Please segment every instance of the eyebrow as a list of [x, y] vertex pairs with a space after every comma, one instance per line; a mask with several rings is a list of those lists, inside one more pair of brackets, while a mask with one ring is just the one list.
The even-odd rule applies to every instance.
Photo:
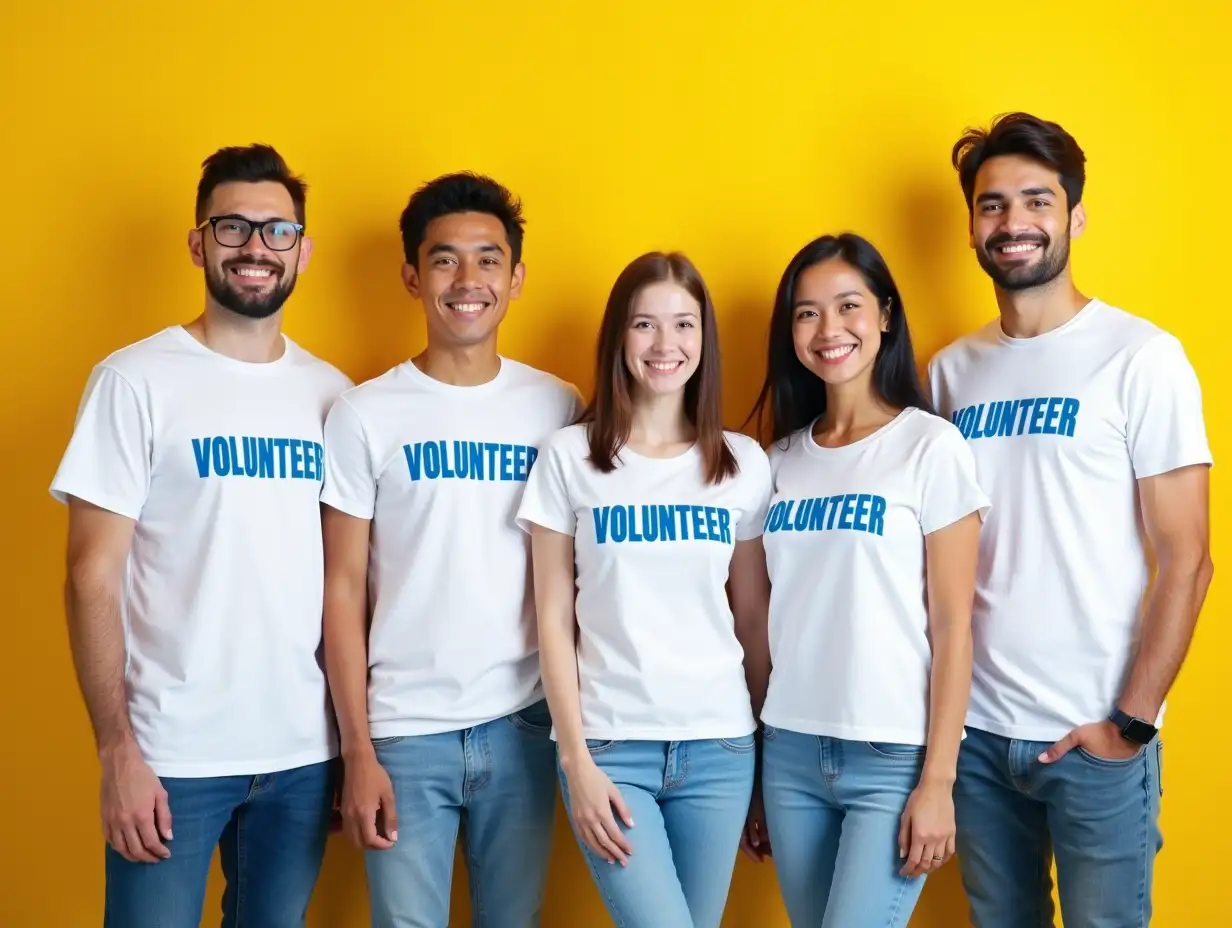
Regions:
[[[685, 311], [673, 314], [673, 318], [679, 319], [690, 318], [698, 318], [700, 314], [696, 311]], [[636, 319], [642, 318], [647, 319], [653, 319], [657, 318], [655, 315], [644, 312], [635, 312], [631, 318]]]
[[[1056, 192], [1052, 188], [1044, 186], [1045, 187], [1035, 187], [1025, 188], [1019, 192], [1024, 196], [1036, 196], [1047, 195], [1056, 196]], [[1000, 201], [1006, 198], [1003, 193], [993, 191], [981, 193], [977, 198], [977, 202]]]
[[[456, 245], [449, 243], [439, 243], [430, 247], [427, 253], [429, 256], [441, 253], [456, 253], [461, 250]], [[503, 255], [505, 250], [495, 243], [486, 242], [475, 246], [472, 250], [481, 253], [488, 253], [495, 252]]]
[[[846, 291], [833, 296], [835, 300], [854, 296], [857, 297], [862, 297], [865, 295], [859, 291]], [[797, 301], [793, 304], [793, 308], [797, 308], [803, 306], [815, 306], [820, 305], [819, 301], [807, 299]]]

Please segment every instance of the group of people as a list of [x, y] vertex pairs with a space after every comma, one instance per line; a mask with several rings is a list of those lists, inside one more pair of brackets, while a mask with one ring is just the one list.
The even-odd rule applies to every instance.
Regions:
[[223, 148], [205, 161], [188, 246], [207, 286], [203, 313], [114, 352], [92, 370], [52, 492], [69, 510], [66, 602], [73, 659], [99, 751], [108, 928], [196, 928], [213, 852], [222, 855], [224, 928], [302, 927], [335, 812], [364, 857], [375, 928], [445, 928], [458, 838], [462, 838], [475, 926], [524, 928], [539, 924], [558, 794], [611, 920], [633, 928], [718, 928], [738, 851], [772, 863], [793, 926], [905, 927], [927, 878], [956, 854], [977, 928], [1032, 928], [1052, 924], [1052, 862], [1067, 928], [1147, 926], [1157, 850], [1163, 705], [1187, 650], [1213, 571], [1208, 550], [1208, 447], [1198, 380], [1178, 340], [1152, 323], [1077, 290], [1069, 250], [1085, 226], [1083, 150], [1059, 124], [1018, 112], [963, 134], [952, 150], [976, 258], [993, 283], [998, 315], [917, 369], [902, 293], [875, 245], [853, 233], [820, 236], [790, 258], [773, 299], [764, 387], [741, 432], [725, 429], [717, 316], [704, 277], [682, 253], [646, 253], [625, 266], [611, 289], [598, 335], [592, 395], [498, 352], [498, 328], [523, 288], [523, 218], [518, 200], [494, 180], [468, 172], [438, 177], [415, 191], [401, 216], [404, 285], [428, 320], [425, 350], [359, 386], [283, 334], [282, 311], [309, 259], [304, 185], [272, 147]]

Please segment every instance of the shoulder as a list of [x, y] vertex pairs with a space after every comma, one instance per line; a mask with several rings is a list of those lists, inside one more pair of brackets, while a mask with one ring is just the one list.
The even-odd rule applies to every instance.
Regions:
[[747, 435], [733, 431], [724, 431], [724, 438], [736, 461], [738, 469], [738, 476], [759, 481], [768, 479], [771, 472], [771, 467], [769, 457], [758, 441]]
[[581, 394], [575, 385], [551, 373], [509, 358], [501, 357], [502, 364], [507, 366], [507, 375], [510, 385], [542, 390], [570, 401]]
[[543, 452], [565, 459], [584, 459], [589, 453], [588, 431], [586, 424], [573, 424], [559, 429], [551, 433], [543, 443]]
[[[169, 327], [115, 350], [96, 363], [94, 370], [95, 374], [107, 372], [133, 383], [156, 377], [161, 373], [174, 370], [185, 351], [185, 346], [175, 331], [176, 327]], [[184, 337], [192, 338], [185, 333]]]
[[998, 345], [999, 319], [994, 318], [975, 330], [959, 337], [940, 349], [933, 355], [928, 364], [928, 368], [942, 371], [951, 366], [971, 359], [980, 353]]
[[336, 396], [354, 386], [352, 380], [337, 367], [299, 345], [288, 337], [286, 341], [287, 350], [293, 353], [295, 365], [309, 377], [321, 385], [323, 392]]
[[401, 376], [401, 369], [407, 362], [403, 362], [378, 375], [355, 384], [349, 383], [338, 395], [338, 403], [344, 403], [358, 413], [370, 412], [392, 394], [415, 392], [417, 388], [413, 380]]

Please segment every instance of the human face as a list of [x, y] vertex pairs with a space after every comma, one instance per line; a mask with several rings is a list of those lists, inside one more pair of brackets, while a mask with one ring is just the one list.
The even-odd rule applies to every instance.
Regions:
[[[301, 236], [291, 250], [279, 251], [269, 249], [255, 228], [247, 242], [237, 248], [219, 244], [209, 223], [190, 232], [189, 247], [195, 264], [204, 269], [207, 289], [214, 302], [226, 310], [248, 318], [261, 319], [278, 312], [294, 290], [298, 274], [306, 268], [311, 251], [311, 240]], [[210, 194], [207, 216], [241, 218], [256, 222], [269, 219], [296, 222], [294, 204], [287, 189], [277, 181], [255, 183], [235, 182], [221, 184]], [[218, 224], [225, 227], [225, 220]]]
[[408, 291], [424, 304], [430, 343], [462, 347], [493, 342], [510, 301], [520, 295], [524, 272], [523, 264], [514, 265], [504, 227], [497, 217], [483, 213], [467, 212], [441, 216], [429, 223], [419, 251], [418, 266], [404, 265], [403, 275]]
[[647, 285], [639, 291], [631, 306], [624, 344], [624, 360], [635, 386], [635, 391], [644, 395], [664, 395], [682, 391], [699, 366], [702, 349], [702, 330], [701, 307], [695, 298], [683, 287], [673, 281], [663, 281]]
[[1068, 266], [1071, 239], [1080, 235], [1085, 223], [1084, 210], [1080, 203], [1071, 213], [1067, 208], [1067, 199], [1058, 174], [1036, 161], [1017, 155], [992, 157], [980, 167], [975, 180], [971, 229], [971, 242], [981, 266], [999, 288], [1008, 291], [1020, 291], [1046, 285], [1062, 274]]
[[883, 309], [860, 272], [840, 258], [831, 258], [807, 268], [799, 274], [796, 282], [793, 307], [793, 339], [797, 357], [806, 368], [829, 385], [840, 385], [863, 379], [869, 380], [882, 342], [882, 333], [888, 330], [889, 312]]

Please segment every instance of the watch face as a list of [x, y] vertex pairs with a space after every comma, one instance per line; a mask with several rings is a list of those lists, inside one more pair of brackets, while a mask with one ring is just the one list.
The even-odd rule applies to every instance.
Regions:
[[1131, 719], [1126, 725], [1123, 731], [1124, 736], [1130, 740], [1142, 744], [1147, 744], [1152, 740], [1156, 733], [1155, 728], [1149, 724], [1139, 719]]

